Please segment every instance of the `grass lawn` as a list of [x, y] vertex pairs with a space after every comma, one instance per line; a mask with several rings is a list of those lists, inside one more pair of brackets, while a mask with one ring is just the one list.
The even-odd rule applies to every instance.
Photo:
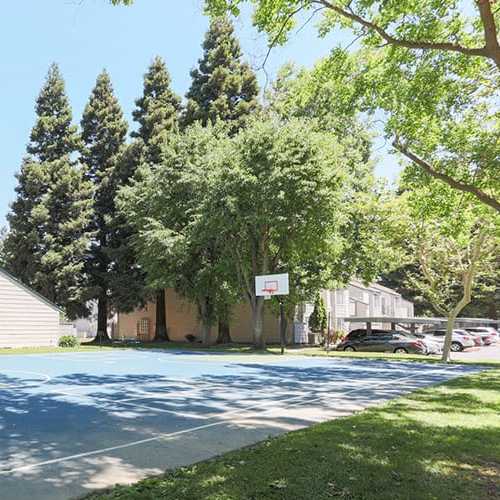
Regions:
[[132, 486], [121, 486], [87, 496], [86, 500], [151, 500], [166, 499], [213, 500], [310, 499], [437, 500], [488, 500], [500, 498], [500, 369], [457, 379], [437, 386], [418, 391], [377, 408], [367, 410], [356, 415], [320, 424], [304, 430], [293, 432], [217, 458], [144, 480]]
[[165, 349], [188, 350], [193, 350], [211, 352], [248, 353], [271, 354], [271, 351], [256, 351], [253, 347], [244, 345], [238, 345], [216, 346], [204, 348], [197, 344], [178, 343], [174, 342], [156, 343], [151, 342], [147, 343], [127, 343], [115, 342], [112, 344], [105, 344], [101, 346], [93, 344], [92, 345], [83, 343], [79, 346], [74, 348], [50, 347], [33, 347], [11, 348], [0, 348], [0, 355], [38, 354], [51, 353], [90, 352], [106, 351], [111, 352], [117, 349]]

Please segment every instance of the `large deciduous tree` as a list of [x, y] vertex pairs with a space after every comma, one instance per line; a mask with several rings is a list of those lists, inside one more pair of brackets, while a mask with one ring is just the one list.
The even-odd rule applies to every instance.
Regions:
[[[248, 64], [243, 61], [240, 45], [235, 35], [232, 23], [224, 16], [211, 21], [210, 25], [203, 44], [203, 57], [199, 60], [197, 68], [193, 69], [191, 73], [192, 81], [191, 86], [187, 94], [187, 105], [181, 121], [184, 128], [195, 122], [199, 122], [204, 126], [220, 121], [225, 123], [230, 134], [237, 133], [245, 124], [248, 119], [258, 109], [258, 95], [259, 91], [256, 76]], [[230, 306], [219, 305], [218, 343], [227, 343], [231, 341], [229, 324]]]
[[320, 132], [305, 120], [295, 119], [283, 121], [276, 117], [263, 117], [254, 120], [235, 137], [230, 148], [226, 148], [226, 156], [218, 179], [213, 188], [211, 216], [217, 220], [219, 232], [227, 242], [227, 248], [242, 290], [251, 307], [255, 345], [262, 349], [265, 345], [263, 326], [263, 297], [256, 296], [254, 281], [255, 275], [289, 272], [306, 282], [309, 275], [322, 276], [326, 282], [332, 264], [339, 255], [341, 247], [339, 229], [342, 212], [339, 205], [345, 174], [342, 168], [342, 148], [332, 135]]
[[497, 256], [500, 240], [500, 219], [481, 205], [471, 195], [465, 196], [435, 180], [425, 186], [411, 186], [403, 196], [401, 215], [406, 221], [406, 229], [395, 234], [396, 239], [408, 250], [408, 262], [414, 262], [419, 266], [416, 273], [408, 273], [407, 283], [430, 303], [434, 311], [447, 318], [447, 330], [443, 352], [443, 361], [449, 361], [454, 324], [458, 316], [477, 294], [484, 290], [484, 282], [498, 278], [499, 269]]
[[89, 243], [88, 225], [91, 215], [91, 185], [83, 179], [81, 168], [73, 158], [80, 144], [76, 128], [72, 123], [72, 113], [65, 91], [65, 84], [56, 64], [50, 67], [46, 81], [36, 102], [37, 119], [32, 131], [27, 149], [28, 153], [17, 177], [16, 197], [8, 217], [10, 229], [4, 248], [6, 266], [15, 276], [64, 309], [69, 318], [86, 312], [85, 304], [87, 296], [84, 262]]
[[94, 234], [87, 265], [87, 270], [93, 290], [93, 295], [98, 301], [98, 321], [96, 341], [108, 341], [107, 324], [110, 311], [114, 301], [113, 286], [113, 274], [120, 272], [112, 253], [121, 244], [120, 233], [115, 225], [116, 215], [115, 197], [118, 190], [127, 180], [120, 175], [120, 160], [124, 147], [127, 128], [122, 111], [114, 93], [108, 73], [104, 70], [99, 76], [84, 111], [81, 123], [84, 146], [81, 155], [86, 177], [94, 186], [94, 195], [93, 199], [94, 215], [90, 227]]
[[[162, 160], [162, 152], [165, 145], [171, 135], [177, 132], [179, 115], [181, 108], [180, 98], [171, 90], [171, 80], [165, 62], [159, 57], [155, 57], [144, 77], [144, 84], [143, 95], [136, 102], [136, 108], [133, 113], [134, 120], [139, 124], [139, 129], [131, 134], [137, 141], [136, 148], [139, 153], [136, 157], [136, 164], [145, 163], [158, 166]], [[156, 341], [168, 340], [166, 313], [166, 302], [165, 289], [163, 286], [156, 291], [156, 314], [155, 337]]]
[[[473, 194], [478, 200], [500, 212], [500, 186], [497, 173], [499, 168], [499, 136], [498, 85], [500, 62], [500, 47], [498, 31], [500, 12], [492, 0], [476, 0], [470, 12], [465, 10], [462, 3], [451, 0], [414, 2], [410, 0], [395, 2], [384, 2], [380, 0], [356, 0], [349, 2], [334, 0], [257, 0], [255, 4], [254, 21], [258, 28], [268, 33], [271, 46], [285, 42], [301, 15], [309, 13], [321, 15], [320, 34], [326, 34], [339, 27], [350, 28], [364, 47], [373, 51], [360, 65], [359, 73], [365, 81], [369, 107], [385, 111], [387, 117], [385, 130], [395, 149], [411, 162], [414, 174], [426, 182], [429, 175], [460, 191]], [[244, 0], [206, 0], [209, 10], [218, 15], [230, 13], [237, 15]]]
[[219, 304], [227, 304], [235, 300], [226, 263], [223, 260], [225, 243], [219, 234], [219, 228], [214, 228], [210, 219], [211, 213], [207, 201], [211, 195], [220, 157], [228, 141], [223, 130], [215, 130], [210, 126], [203, 128], [199, 124], [186, 130], [184, 134], [173, 134], [165, 145], [162, 163], [157, 165], [145, 165], [140, 169], [137, 182], [129, 188], [123, 189], [120, 196], [121, 208], [136, 227], [136, 243], [140, 263], [146, 271], [150, 286], [157, 288], [174, 287], [179, 294], [197, 306], [201, 324], [200, 336], [204, 344], [209, 344], [211, 327], [218, 313]]

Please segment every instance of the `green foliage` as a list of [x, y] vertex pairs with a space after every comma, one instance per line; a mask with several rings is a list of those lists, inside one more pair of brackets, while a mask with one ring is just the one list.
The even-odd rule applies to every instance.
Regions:
[[499, 272], [497, 255], [500, 241], [500, 219], [484, 206], [476, 202], [472, 194], [468, 197], [435, 180], [418, 189], [413, 189], [404, 194], [401, 199], [401, 218], [407, 223], [400, 225], [403, 229], [398, 236], [400, 245], [407, 249], [409, 266], [418, 265], [417, 272], [413, 274], [409, 273], [407, 286], [412, 287], [432, 305], [433, 310], [448, 318], [447, 334], [443, 351], [443, 362], [448, 360], [454, 322], [457, 317], [479, 292], [484, 292], [489, 281], [495, 282], [498, 278]]
[[57, 64], [52, 64], [50, 68], [44, 85], [36, 101], [36, 108], [37, 120], [31, 132], [30, 141], [27, 147], [27, 152], [34, 158], [41, 162], [58, 160], [77, 151], [80, 146], [80, 142], [76, 126], [72, 125], [72, 112], [65, 91], [65, 85]]
[[0, 228], [0, 267], [5, 266], [5, 265], [4, 242], [7, 234], [7, 230], [5, 227], [1, 227], [3, 228]]
[[188, 129], [183, 135], [172, 134], [163, 154], [165, 160], [159, 165], [142, 167], [139, 172], [138, 179], [131, 187], [121, 190], [120, 206], [137, 231], [136, 244], [141, 265], [146, 271], [150, 287], [155, 289], [173, 287], [183, 296], [197, 304], [204, 327], [209, 328], [215, 319], [218, 304], [233, 303], [234, 289], [226, 264], [222, 261], [224, 242], [210, 223], [210, 213], [206, 206], [207, 198], [211, 194], [220, 154], [226, 143], [224, 131], [197, 125]]
[[78, 338], [72, 335], [65, 335], [60, 337], [58, 342], [58, 346], [62, 348], [75, 348], [79, 346], [79, 342]]
[[83, 272], [85, 256], [90, 242], [88, 227], [92, 212], [91, 202], [92, 192], [91, 185], [83, 179], [81, 169], [72, 159], [79, 142], [75, 128], [71, 123], [72, 114], [64, 89], [64, 83], [56, 65], [50, 67], [47, 79], [37, 100], [37, 120], [32, 132], [28, 152], [32, 154], [26, 158], [17, 177], [16, 197], [8, 217], [10, 231], [5, 241], [4, 256], [7, 268], [18, 278], [53, 302], [64, 308], [70, 318], [86, 312], [85, 304], [87, 296], [85, 276]]
[[312, 313], [309, 318], [309, 327], [312, 332], [319, 333], [324, 333], [327, 328], [327, 315], [325, 305], [320, 293], [317, 293], [315, 298], [314, 305], [314, 309]]
[[[171, 90], [171, 80], [165, 62], [160, 57], [156, 57], [144, 75], [143, 94], [136, 102], [136, 108], [133, 112], [134, 119], [138, 124], [138, 130], [130, 135], [136, 139], [129, 149], [129, 157], [135, 171], [143, 162], [154, 168], [162, 162], [164, 146], [169, 142], [172, 135], [178, 131], [178, 120], [181, 107], [180, 98]], [[155, 340], [168, 339], [165, 310], [165, 291], [156, 291], [156, 313]]]
[[142, 141], [144, 159], [147, 163], [156, 165], [161, 162], [162, 148], [169, 138], [169, 134], [178, 130], [178, 117], [181, 107], [180, 99], [171, 88], [171, 80], [165, 63], [162, 58], [156, 56], [144, 77], [144, 86], [143, 95], [136, 102], [136, 108], [133, 112], [133, 116], [139, 127], [137, 132], [132, 132], [132, 136]]
[[84, 111], [81, 123], [84, 146], [81, 157], [86, 177], [94, 186], [94, 195], [93, 200], [94, 216], [90, 226], [94, 236], [87, 261], [87, 271], [93, 291], [92, 296], [99, 299], [100, 321], [98, 332], [106, 332], [105, 322], [109, 307], [113, 305], [120, 309], [123, 296], [130, 292], [128, 286], [133, 283], [134, 272], [127, 273], [126, 265], [116, 259], [123, 253], [119, 251], [124, 243], [123, 221], [118, 220], [115, 202], [116, 194], [121, 185], [127, 182], [131, 172], [122, 166], [122, 157], [124, 153], [127, 125], [119, 104], [115, 96], [108, 73], [104, 70], [99, 76]]
[[382, 110], [386, 118], [385, 133], [396, 149], [411, 162], [405, 175], [424, 184], [432, 177], [440, 179], [456, 189], [472, 194], [483, 203], [500, 212], [499, 149], [499, 131], [498, 83], [500, 63], [500, 46], [496, 35], [500, 21], [500, 10], [492, 7], [492, 1], [477, 2], [469, 10], [454, 0], [438, 1], [433, 0], [388, 2], [377, 0], [356, 0], [348, 2], [321, 2], [321, 12], [315, 11], [318, 2], [303, 0], [206, 0], [208, 12], [216, 15], [231, 14], [238, 15], [243, 4], [252, 3], [254, 7], [254, 24], [269, 35], [270, 45], [286, 42], [297, 19], [314, 13], [321, 17], [319, 33], [323, 37], [338, 28], [350, 29], [361, 41], [363, 52], [358, 64], [352, 64], [353, 57], [345, 53], [339, 58], [337, 49], [314, 74], [319, 80], [328, 73], [330, 82], [347, 73], [347, 81], [355, 80], [359, 83], [346, 85], [352, 91], [340, 93], [339, 103], [371, 110]]
[[231, 138], [222, 127], [190, 128], [181, 136], [173, 137], [164, 153], [164, 162], [154, 168], [141, 168], [139, 180], [131, 187], [123, 190], [120, 205], [137, 229], [140, 260], [153, 287], [174, 286], [183, 295], [197, 303], [206, 322], [211, 324], [219, 307], [245, 297], [254, 305], [256, 301], [253, 280], [254, 275], [285, 270], [292, 272], [294, 293], [311, 293], [330, 279], [342, 245], [338, 225], [342, 219], [339, 204], [345, 175], [342, 171], [342, 150], [331, 135], [320, 132], [306, 121], [297, 119], [284, 122], [276, 118], [251, 119], [247, 127]]
[[336, 277], [337, 284], [348, 282], [351, 277], [356, 275], [368, 282], [376, 278], [382, 270], [387, 272], [395, 266], [400, 259], [400, 252], [391, 245], [392, 236], [398, 225], [398, 216], [394, 208], [393, 197], [384, 186], [375, 183], [371, 155], [371, 139], [366, 118], [361, 123], [359, 100], [366, 84], [359, 78], [352, 78], [353, 74], [362, 74], [357, 58], [349, 57], [340, 50], [335, 50], [328, 59], [319, 62], [312, 70], [297, 70], [289, 65], [283, 67], [268, 96], [270, 107], [286, 121], [290, 117], [305, 118], [321, 132], [331, 134], [343, 148], [343, 168], [347, 174], [341, 202], [344, 216], [341, 228], [343, 239], [343, 263]]
[[187, 106], [182, 120], [184, 127], [198, 120], [204, 125], [210, 123], [214, 124], [218, 120], [225, 121], [233, 132], [243, 126], [247, 117], [258, 109], [258, 87], [255, 75], [249, 66], [242, 61], [242, 55], [240, 45], [234, 34], [234, 29], [230, 21], [226, 18], [218, 18], [212, 20], [203, 45], [204, 53], [198, 64], [198, 68], [191, 71], [192, 83], [187, 95]]

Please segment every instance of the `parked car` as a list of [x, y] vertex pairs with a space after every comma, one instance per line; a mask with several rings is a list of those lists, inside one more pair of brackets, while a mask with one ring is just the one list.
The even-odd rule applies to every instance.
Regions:
[[463, 335], [472, 337], [473, 340], [475, 344], [475, 346], [480, 346], [484, 345], [483, 339], [482, 339], [481, 335], [479, 335], [475, 333], [470, 333], [468, 332], [464, 329], [455, 329], [454, 332]]
[[[452, 337], [451, 350], [454, 352], [458, 352], [476, 345], [474, 340], [472, 336], [466, 334], [462, 331], [458, 330], [453, 330]], [[446, 329], [433, 329], [435, 330], [430, 330], [423, 333], [425, 337], [440, 342], [443, 346], [445, 341]]]
[[465, 329], [468, 333], [480, 335], [485, 345], [490, 345], [490, 344], [498, 342], [500, 334], [495, 328], [489, 327], [469, 327]]
[[374, 329], [369, 334], [366, 329], [358, 329], [350, 332], [337, 347], [337, 350], [351, 351], [409, 353], [422, 354], [427, 354], [427, 347], [424, 341], [416, 337], [401, 333], [403, 332]]
[[442, 343], [431, 338], [421, 334], [415, 333], [414, 334], [405, 332], [397, 331], [398, 335], [403, 335], [410, 338], [417, 338], [424, 342], [427, 350], [426, 354], [430, 355], [431, 354], [441, 354], [443, 345]]

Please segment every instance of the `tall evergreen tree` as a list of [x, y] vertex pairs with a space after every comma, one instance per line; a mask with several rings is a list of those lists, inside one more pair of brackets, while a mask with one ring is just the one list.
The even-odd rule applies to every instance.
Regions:
[[200, 121], [204, 125], [220, 120], [228, 122], [232, 131], [237, 131], [244, 123], [247, 117], [258, 108], [258, 88], [256, 76], [248, 64], [242, 61], [242, 53], [239, 42], [235, 36], [232, 23], [226, 18], [217, 18], [212, 20], [203, 44], [204, 55], [198, 62], [198, 68], [191, 70], [192, 84], [186, 96], [188, 100], [182, 122], [185, 127], [196, 121]]
[[[235, 36], [232, 23], [226, 18], [214, 18], [211, 23], [203, 44], [204, 53], [198, 64], [198, 68], [191, 71], [192, 83], [187, 95], [188, 101], [182, 120], [183, 127], [198, 121], [204, 125], [218, 121], [224, 121], [228, 126], [230, 133], [235, 133], [244, 126], [248, 117], [258, 109], [258, 86], [256, 77], [249, 65], [242, 61], [242, 53], [239, 42]], [[230, 306], [220, 303], [218, 309], [219, 323], [218, 327], [219, 333], [217, 340], [218, 344], [231, 342], [229, 324]]]
[[85, 176], [94, 184], [94, 216], [90, 226], [95, 235], [91, 247], [87, 265], [87, 269], [94, 295], [98, 302], [98, 328], [96, 342], [108, 341], [107, 328], [107, 320], [114, 301], [113, 284], [117, 282], [114, 275], [120, 271], [120, 267], [113, 258], [115, 251], [121, 244], [121, 236], [116, 224], [117, 213], [115, 199], [118, 189], [126, 181], [121, 174], [120, 160], [124, 150], [127, 131], [127, 125], [117, 99], [114, 94], [108, 73], [104, 70], [99, 76], [84, 111], [81, 123], [84, 146], [82, 152], [82, 161], [85, 167]]
[[37, 120], [31, 134], [31, 139], [27, 149], [28, 153], [18, 175], [17, 197], [8, 216], [10, 231], [6, 239], [4, 252], [7, 267], [17, 277], [50, 300], [64, 308], [69, 317], [74, 317], [85, 312], [85, 303], [87, 296], [84, 268], [85, 255], [89, 244], [88, 224], [91, 216], [91, 185], [83, 179], [81, 170], [72, 157], [80, 144], [76, 128], [72, 123], [72, 112], [66, 95], [64, 82], [57, 66], [52, 65], [36, 103]]
[[49, 69], [46, 81], [36, 101], [36, 107], [37, 121], [31, 133], [27, 151], [33, 158], [40, 162], [57, 160], [66, 155], [70, 155], [79, 149], [80, 141], [76, 126], [72, 124], [72, 111], [65, 90], [65, 84], [57, 64], [52, 64]]
[[[181, 101], [171, 88], [171, 80], [164, 60], [160, 57], [155, 57], [144, 77], [144, 84], [143, 95], [136, 102], [136, 108], [133, 113], [134, 120], [139, 124], [138, 130], [132, 133], [132, 137], [135, 137], [142, 152], [140, 156], [142, 160], [151, 165], [159, 165], [162, 160], [162, 150], [170, 134], [175, 133], [178, 129], [178, 119], [181, 107]], [[165, 288], [156, 291], [156, 316], [155, 341], [169, 340], [166, 324], [166, 303]]]

